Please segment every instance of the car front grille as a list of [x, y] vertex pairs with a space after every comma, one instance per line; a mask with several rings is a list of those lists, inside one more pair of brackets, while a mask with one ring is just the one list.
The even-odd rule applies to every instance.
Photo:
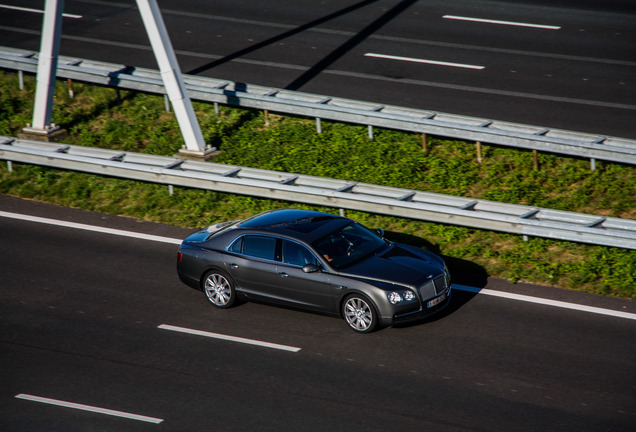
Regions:
[[447, 288], [447, 282], [445, 276], [442, 274], [433, 280], [434, 285], [436, 294], [438, 295], [445, 291]]
[[420, 296], [424, 299], [441, 294], [448, 288], [448, 284], [446, 278], [444, 274], [443, 274], [427, 282], [419, 288], [420, 292]]

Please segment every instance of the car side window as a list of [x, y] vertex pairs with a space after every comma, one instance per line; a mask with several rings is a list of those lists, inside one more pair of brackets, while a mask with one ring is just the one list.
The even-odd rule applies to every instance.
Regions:
[[276, 243], [277, 239], [273, 237], [252, 235], [245, 235], [243, 238], [242, 253], [253, 257], [274, 260], [275, 258]]
[[313, 254], [304, 246], [293, 241], [283, 240], [282, 251], [282, 259], [284, 263], [303, 267], [308, 264], [318, 264], [317, 260]]
[[235, 253], [242, 253], [243, 237], [241, 237], [239, 238], [233, 242], [228, 251]]

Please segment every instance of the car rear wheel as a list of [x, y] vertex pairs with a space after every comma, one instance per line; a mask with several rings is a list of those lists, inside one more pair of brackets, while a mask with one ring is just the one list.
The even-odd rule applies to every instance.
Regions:
[[352, 295], [345, 300], [342, 307], [342, 314], [349, 327], [357, 332], [365, 333], [372, 332], [377, 327], [378, 319], [375, 309], [371, 302], [371, 301], [360, 295]]
[[227, 308], [232, 306], [236, 300], [236, 293], [233, 284], [228, 276], [217, 270], [212, 270], [206, 274], [203, 280], [203, 291], [207, 298], [215, 307], [222, 308]]

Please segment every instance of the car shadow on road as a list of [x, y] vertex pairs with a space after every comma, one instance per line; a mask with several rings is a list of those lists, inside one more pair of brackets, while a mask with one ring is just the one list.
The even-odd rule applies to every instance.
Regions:
[[[446, 256], [440, 253], [439, 247], [420, 237], [397, 232], [387, 231], [384, 236], [389, 240], [422, 248], [438, 255], [443, 258], [451, 274], [451, 279], [453, 284], [464, 285], [476, 288], [483, 288], [487, 285], [488, 275], [485, 269], [481, 266], [471, 261], [453, 257]], [[441, 319], [455, 312], [477, 295], [478, 293], [454, 289], [452, 292], [451, 299], [448, 306], [441, 311], [427, 318], [411, 323], [400, 325], [405, 326], [416, 325]]]

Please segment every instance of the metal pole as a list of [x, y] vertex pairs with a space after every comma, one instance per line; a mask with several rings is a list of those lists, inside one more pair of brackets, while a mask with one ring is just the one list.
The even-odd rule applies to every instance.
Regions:
[[56, 70], [59, 51], [61, 29], [64, 4], [64, 0], [46, 0], [40, 51], [38, 59], [37, 74], [37, 81], [33, 121], [32, 125], [30, 129], [43, 131], [52, 129], [50, 124], [55, 87]]
[[203, 136], [190, 99], [188, 95], [174, 51], [156, 0], [136, 0], [139, 9], [154, 53], [158, 64], [165, 88], [175, 113], [186, 145], [187, 151], [198, 154], [205, 154], [206, 147]]

